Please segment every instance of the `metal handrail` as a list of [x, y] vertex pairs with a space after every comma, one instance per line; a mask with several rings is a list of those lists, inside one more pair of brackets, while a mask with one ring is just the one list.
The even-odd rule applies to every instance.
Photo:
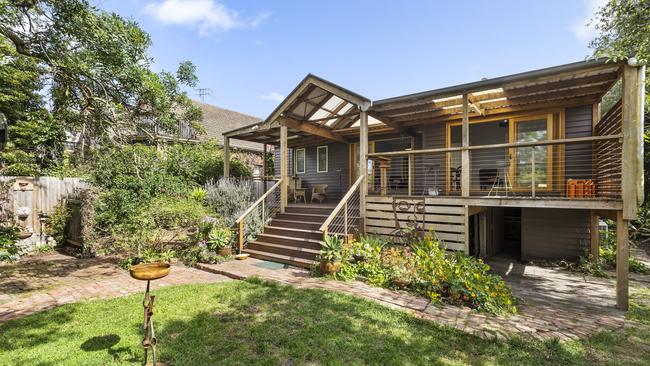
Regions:
[[244, 242], [244, 230], [245, 218], [259, 206], [261, 205], [262, 222], [264, 225], [266, 221], [265, 212], [265, 204], [266, 198], [274, 192], [282, 183], [282, 179], [280, 179], [267, 191], [246, 210], [235, 222], [238, 226], [239, 235], [238, 236], [238, 243], [239, 253], [242, 253]]
[[330, 224], [338, 214], [341, 209], [346, 208], [347, 213], [347, 205], [350, 198], [358, 188], [363, 181], [365, 180], [365, 176], [361, 175], [350, 188], [328, 217], [321, 226], [319, 230], [323, 232], [326, 236], [327, 233], [327, 229]]
[[575, 143], [583, 143], [604, 141], [622, 139], [624, 135], [620, 134], [616, 134], [612, 135], [596, 136], [546, 140], [508, 143], [504, 143], [483, 145], [478, 145], [463, 147], [435, 148], [429, 149], [411, 150], [384, 152], [372, 153], [368, 153], [368, 157], [412, 155], [438, 153], [453, 152], [468, 150], [484, 150], [500, 148], [507, 148], [530, 147], [550, 145], [559, 145]]
[[281, 179], [278, 181], [266, 192], [256, 201], [234, 222], [239, 223], [259, 205], [264, 202], [265, 198], [273, 192], [281, 184], [282, 180]]

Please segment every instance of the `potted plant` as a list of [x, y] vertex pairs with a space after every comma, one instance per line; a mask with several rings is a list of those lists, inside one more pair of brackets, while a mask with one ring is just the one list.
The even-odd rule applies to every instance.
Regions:
[[230, 244], [232, 237], [232, 233], [230, 229], [226, 227], [214, 226], [210, 231], [208, 237], [207, 244], [209, 249], [215, 251], [222, 256], [230, 256], [232, 253], [232, 248]]
[[318, 259], [320, 263], [320, 269], [323, 274], [331, 274], [336, 272], [340, 269], [341, 265], [343, 246], [343, 242], [338, 236], [327, 236], [323, 244], [322, 244]]
[[391, 274], [391, 280], [392, 284], [400, 288], [404, 288], [408, 286], [411, 282], [412, 274], [408, 268], [400, 267], [396, 267], [398, 268], [394, 268]]

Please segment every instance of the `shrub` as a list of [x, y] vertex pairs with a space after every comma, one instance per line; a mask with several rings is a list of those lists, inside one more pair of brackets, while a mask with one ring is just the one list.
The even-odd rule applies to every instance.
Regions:
[[104, 229], [130, 221], [153, 198], [162, 195], [172, 195], [185, 194], [189, 188], [185, 181], [180, 177], [169, 174], [164, 168], [162, 155], [153, 147], [137, 145], [116, 148], [106, 152], [96, 163], [89, 181], [101, 189], [96, 208], [97, 213], [96, 218], [97, 224]]
[[[208, 215], [208, 211], [201, 203], [189, 198], [168, 196], [161, 196], [153, 199], [142, 212], [137, 220], [141, 223], [161, 228], [184, 228], [198, 225], [202, 218]], [[148, 218], [152, 221], [147, 222]]]
[[[171, 175], [180, 177], [185, 181], [200, 185], [204, 185], [211, 180], [217, 179], [223, 176], [223, 154], [220, 146], [214, 141], [202, 142], [204, 143], [190, 145], [186, 144], [177, 144], [169, 146], [165, 156], [165, 170]], [[253, 174], [250, 169], [238, 160], [231, 160], [230, 173], [232, 177], [249, 177]]]
[[233, 226], [236, 220], [244, 211], [250, 207], [254, 200], [252, 182], [244, 180], [239, 180], [232, 178], [222, 178], [218, 180], [209, 182], [206, 186], [206, 199], [208, 204], [222, 219], [225, 225], [229, 226]]
[[435, 240], [429, 237], [410, 243], [411, 247], [387, 247], [384, 241], [372, 237], [368, 237], [344, 247], [342, 252], [343, 264], [340, 271], [332, 276], [340, 280], [351, 280], [359, 277], [373, 285], [383, 287], [391, 287], [407, 285], [409, 290], [427, 296], [433, 301], [442, 301], [454, 304], [468, 306], [482, 312], [494, 313], [515, 312], [514, 300], [511, 290], [499, 276], [489, 273], [489, 266], [480, 260], [459, 252], [449, 253]]
[[19, 251], [17, 244], [18, 239], [17, 235], [20, 230], [17, 226], [0, 226], [0, 261], [12, 261], [17, 259], [17, 255]]
[[[590, 254], [580, 257], [577, 263], [562, 261], [558, 263], [551, 263], [554, 265], [558, 265], [573, 271], [604, 278], [609, 277], [608, 271], [613, 271], [616, 267], [616, 262], [617, 240], [615, 231], [610, 231], [604, 240], [601, 240], [599, 248], [599, 257], [597, 261], [594, 261]], [[646, 274], [650, 271], [646, 265], [634, 256], [629, 256], [629, 271], [635, 273]]]
[[49, 235], [53, 237], [55, 241], [59, 244], [63, 244], [65, 240], [66, 236], [66, 227], [70, 218], [72, 214], [72, 210], [68, 207], [65, 201], [60, 201], [54, 208], [52, 213], [49, 215], [48, 220]]

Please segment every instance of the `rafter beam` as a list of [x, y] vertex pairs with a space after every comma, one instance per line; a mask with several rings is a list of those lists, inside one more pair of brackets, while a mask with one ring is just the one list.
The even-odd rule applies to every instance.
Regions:
[[380, 113], [372, 111], [369, 111], [369, 115], [375, 118], [383, 123], [399, 132], [401, 134], [407, 135], [412, 137], [416, 135], [413, 130], [409, 128], [405, 128], [388, 117]]
[[469, 107], [482, 116], [485, 116], [485, 110], [481, 108], [478, 106], [479, 102], [472, 100], [474, 99], [470, 96], [468, 96], [468, 100], [467, 102]]
[[349, 143], [342, 136], [328, 129], [312, 123], [308, 122], [302, 122], [291, 118], [280, 116], [282, 117], [277, 118], [281, 125], [286, 126], [293, 129], [307, 133], [325, 138], [331, 140], [345, 143]]

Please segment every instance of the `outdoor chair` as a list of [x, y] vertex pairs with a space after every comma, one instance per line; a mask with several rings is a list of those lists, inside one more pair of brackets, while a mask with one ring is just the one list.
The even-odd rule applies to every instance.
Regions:
[[486, 169], [479, 169], [479, 173], [480, 189], [483, 190], [487, 190], [493, 186], [498, 176], [498, 169], [492, 168]]
[[328, 185], [324, 185], [323, 184], [319, 185], [314, 185], [312, 189], [311, 198], [311, 202], [314, 202], [314, 200], [318, 200], [320, 204], [321, 203], [327, 199], [327, 191]]
[[306, 193], [306, 189], [302, 187], [302, 182], [300, 178], [295, 177], [290, 179], [288, 185], [288, 197], [292, 199], [296, 204], [301, 198], [304, 203], [306, 203], [305, 197]]
[[451, 189], [452, 191], [461, 190], [462, 171], [462, 167], [460, 166], [456, 168], [451, 168]]

